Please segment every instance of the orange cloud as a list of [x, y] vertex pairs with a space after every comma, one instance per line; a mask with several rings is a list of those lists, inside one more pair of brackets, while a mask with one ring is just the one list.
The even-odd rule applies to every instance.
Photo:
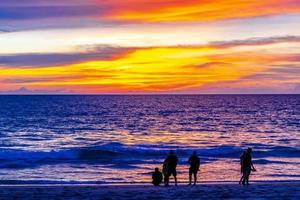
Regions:
[[263, 16], [300, 13], [300, 2], [297, 0], [264, 0], [266, 1], [258, 0], [220, 0], [216, 1], [206, 0], [190, 0], [186, 1], [178, 0], [154, 0], [150, 1], [146, 0], [112, 0], [102, 1], [98, 0], [99, 4], [107, 7], [108, 11], [104, 14], [104, 18], [112, 20], [145, 22], [159, 22], [182, 21], [207, 21], [218, 20], [235, 19], [256, 17]]
[[221, 48], [206, 47], [159, 47], [136, 49], [120, 57], [110, 60], [87, 61], [82, 63], [58, 66], [35, 68], [15, 68], [1, 67], [0, 81], [1, 89], [5, 88], [14, 89], [22, 87], [37, 90], [46, 89], [48, 90], [61, 89], [71, 90], [79, 93], [128, 93], [173, 92], [203, 87], [208, 84], [217, 84], [221, 82], [236, 81], [245, 77], [257, 74], [268, 70], [271, 66], [288, 62], [294, 62], [291, 56], [273, 54], [253, 51], [249, 52], [236, 52]]
[[[72, 91], [78, 93], [156, 93], [190, 91], [201, 91], [219, 88], [225, 85], [225, 89], [231, 86], [240, 89], [257, 85], [267, 86], [271, 88], [277, 85], [284, 84], [294, 85], [300, 83], [298, 79], [300, 57], [297, 53], [299, 46], [299, 36], [278, 37], [220, 42], [209, 43], [205, 45], [193, 46], [174, 46], [142, 48], [131, 48], [127, 51], [121, 51], [122, 47], [114, 49], [115, 54], [110, 52], [108, 60], [106, 56], [98, 57], [90, 57], [94, 60], [77, 60], [77, 63], [59, 64], [53, 66], [53, 61], [43, 64], [39, 62], [32, 66], [22, 66], [22, 61], [26, 63], [37, 56], [30, 55], [10, 57], [0, 57], [0, 91], [7, 91], [25, 87], [32, 91]], [[59, 55], [60, 60], [62, 55]]]

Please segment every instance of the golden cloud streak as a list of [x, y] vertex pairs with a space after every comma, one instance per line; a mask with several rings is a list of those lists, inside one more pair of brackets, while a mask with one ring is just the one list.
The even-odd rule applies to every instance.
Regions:
[[125, 21], [159, 22], [182, 21], [211, 21], [215, 20], [238, 19], [248, 18], [271, 15], [277, 15], [299, 13], [300, 11], [300, 3], [294, 0], [268, 0], [264, 1], [258, 0], [220, 0], [216, 1], [198, 0], [188, 0], [190, 1], [174, 0], [169, 1], [161, 0], [155, 0], [150, 2], [145, 0], [135, 1], [137, 0], [108, 0], [107, 2], [99, 1], [99, 5], [105, 5], [111, 9], [103, 18]]
[[[13, 88], [24, 86], [36, 89], [45, 88], [60, 88], [71, 89], [77, 92], [86, 93], [125, 92], [156, 92], [175, 91], [198, 88], [206, 84], [210, 84], [227, 81], [232, 81], [267, 70], [270, 63], [282, 62], [285, 58], [267, 54], [263, 55], [255, 52], [241, 53], [225, 53], [224, 50], [216, 49], [210, 47], [206, 48], [186, 47], [156, 47], [158, 48], [137, 49], [113, 60], [90, 61], [64, 66], [57, 66], [38, 68], [0, 68], [1, 72], [0, 79], [2, 87]], [[14, 81], [7, 82], [8, 79], [18, 81]]]

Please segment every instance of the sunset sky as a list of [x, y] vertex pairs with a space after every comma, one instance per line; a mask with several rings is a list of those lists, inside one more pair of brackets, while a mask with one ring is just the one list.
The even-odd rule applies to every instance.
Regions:
[[16, 0], [0, 0], [0, 93], [23, 93], [96, 94], [159, 93], [199, 94], [266, 93], [300, 93], [300, 0], [294, 0], [175, 0]]

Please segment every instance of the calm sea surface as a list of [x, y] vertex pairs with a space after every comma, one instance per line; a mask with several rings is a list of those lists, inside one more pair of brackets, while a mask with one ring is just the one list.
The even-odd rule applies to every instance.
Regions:
[[179, 181], [187, 181], [187, 159], [193, 150], [197, 150], [201, 158], [201, 166], [200, 181], [235, 181], [240, 178], [239, 156], [246, 147], [253, 147], [253, 156], [257, 172], [253, 173], [252, 180], [300, 180], [300, 95], [183, 95], [93, 96], [0, 96], [0, 182], [39, 182], [43, 183], [74, 182], [104, 183], [119, 182], [142, 182], [150, 180], [150, 172], [156, 167], [160, 167], [163, 160], [170, 149], [175, 150], [179, 158]]

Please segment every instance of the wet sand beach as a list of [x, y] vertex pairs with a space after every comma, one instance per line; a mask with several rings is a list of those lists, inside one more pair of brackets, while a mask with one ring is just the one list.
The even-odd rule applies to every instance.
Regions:
[[300, 199], [300, 182], [294, 181], [292, 182], [259, 182], [246, 186], [239, 185], [235, 183], [202, 183], [196, 186], [188, 186], [184, 184], [177, 186], [163, 187], [165, 186], [156, 187], [149, 185], [79, 185], [14, 185], [0, 186], [0, 199], [28, 199], [32, 200], [47, 199], [62, 199], [66, 200], [73, 199], [149, 199]]

